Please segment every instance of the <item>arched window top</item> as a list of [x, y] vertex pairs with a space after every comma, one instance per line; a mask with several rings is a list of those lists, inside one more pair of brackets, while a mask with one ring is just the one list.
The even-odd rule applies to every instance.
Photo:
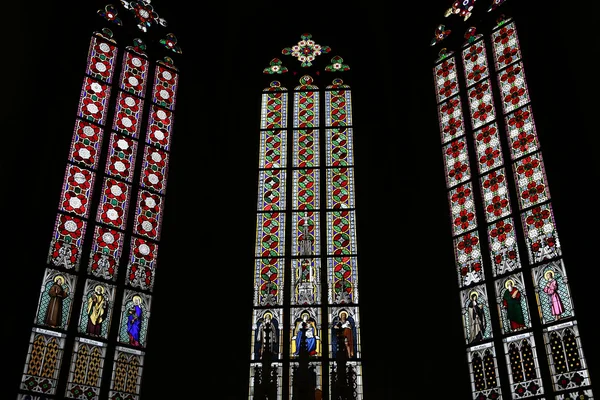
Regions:
[[327, 89], [337, 89], [341, 88], [345, 89], [349, 89], [351, 87], [348, 85], [343, 83], [343, 80], [339, 78], [337, 78], [332, 81], [332, 84], [327, 86]]
[[278, 92], [287, 91], [287, 89], [285, 87], [281, 86], [281, 82], [276, 80], [271, 82], [269, 87], [262, 90], [265, 92]]
[[314, 85], [313, 84], [313, 78], [309, 75], [305, 75], [300, 78], [300, 85], [299, 85], [294, 89], [296, 90], [317, 89], [318, 89], [318, 86]]

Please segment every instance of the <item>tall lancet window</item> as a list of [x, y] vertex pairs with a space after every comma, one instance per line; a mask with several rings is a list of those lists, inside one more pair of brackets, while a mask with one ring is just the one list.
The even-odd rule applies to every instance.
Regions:
[[148, 33], [167, 25], [147, 1], [121, 2], [121, 9], [109, 4], [97, 12], [98, 24], [110, 25], [92, 33], [79, 98], [58, 208], [45, 267], [18, 398], [63, 398], [97, 400], [101, 398], [136, 400], [139, 396], [149, 327], [152, 292], [154, 287], [161, 227], [165, 201], [168, 166], [179, 74], [171, 55], [181, 53], [174, 34], [166, 32]]
[[[540, 398], [547, 396], [557, 399], [593, 398], [590, 379], [581, 343], [564, 260], [555, 222], [541, 146], [534, 117], [534, 104], [526, 80], [526, 54], [522, 54], [515, 21], [497, 13], [505, 1], [493, 1], [489, 8], [478, 13], [473, 1], [455, 4], [446, 11], [446, 17], [460, 19], [455, 24], [439, 24], [431, 44], [441, 48], [433, 69], [455, 256], [455, 265], [473, 399]], [[460, 42], [450, 38], [458, 25], [465, 34]], [[461, 24], [468, 19], [469, 25]]]
[[257, 219], [254, 272], [254, 297], [250, 354], [249, 399], [282, 399], [305, 398], [362, 399], [362, 373], [358, 292], [358, 254], [356, 236], [353, 139], [350, 77], [350, 68], [340, 56], [326, 56], [332, 49], [317, 42], [306, 32], [297, 44], [282, 50], [286, 62], [274, 57], [263, 71], [266, 81], [262, 92], [259, 131]]

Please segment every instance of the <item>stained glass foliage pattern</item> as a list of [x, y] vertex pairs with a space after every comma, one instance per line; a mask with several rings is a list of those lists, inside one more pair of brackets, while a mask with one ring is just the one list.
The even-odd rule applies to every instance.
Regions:
[[136, 237], [131, 237], [129, 259], [127, 267], [127, 271], [126, 284], [132, 287], [150, 291], [152, 290], [154, 286], [157, 263], [157, 255], [159, 245], [148, 240]]
[[527, 245], [528, 254], [530, 263], [537, 263], [546, 259], [557, 257], [562, 255], [561, 247], [556, 228], [552, 209], [551, 205], [548, 203], [536, 206], [522, 213], [522, 219], [524, 232]]
[[157, 142], [161, 144], [161, 146], [169, 146], [172, 139], [173, 116], [173, 112], [153, 104], [150, 109], [148, 124], [148, 131], [152, 132], [150, 143]]
[[353, 154], [353, 131], [351, 127], [343, 127], [341, 128], [332, 128], [326, 130], [326, 157], [325, 166], [346, 167], [354, 165]]
[[456, 96], [438, 105], [438, 115], [442, 140], [442, 143], [446, 143], [465, 134], [464, 120], [461, 103], [459, 97]]
[[58, 382], [58, 376], [61, 367], [64, 351], [65, 339], [66, 335], [61, 333], [50, 330], [38, 328], [33, 328], [30, 340], [27, 357], [20, 386], [20, 389], [45, 395], [55, 395]]
[[489, 69], [487, 63], [487, 56], [484, 41], [480, 40], [467, 46], [462, 50], [462, 58], [467, 88], [478, 82], [482, 79], [488, 77], [489, 73]]
[[532, 277], [537, 295], [536, 297], [541, 319], [543, 324], [547, 324], [558, 321], [562, 319], [574, 316], [574, 312], [564, 263], [562, 259], [549, 262], [532, 269]]
[[490, 79], [484, 79], [479, 82], [469, 89], [467, 92], [469, 104], [472, 127], [474, 129], [478, 128], [492, 121], [496, 118], [496, 111], [493, 103]]
[[269, 88], [265, 89], [262, 96], [260, 125], [261, 129], [278, 129], [287, 128], [287, 120], [288, 98], [287, 89], [281, 86], [280, 82], [276, 81], [272, 81]]
[[[319, 91], [304, 91], [294, 93], [294, 110], [293, 108], [294, 116], [294, 128], [301, 128], [305, 129], [318, 127], [319, 123]], [[311, 85], [307, 85], [312, 89], [319, 89]], [[305, 84], [301, 87], [304, 88]]]
[[77, 164], [84, 168], [95, 170], [98, 165], [99, 155], [103, 140], [103, 129], [87, 121], [76, 119], [75, 126], [72, 138], [68, 160], [72, 163]]
[[144, 97], [146, 89], [146, 84], [148, 77], [149, 62], [146, 55], [135, 51], [131, 48], [128, 48], [124, 53], [120, 81], [120, 89], [126, 92], [142, 98]]
[[131, 400], [139, 400], [139, 395], [144, 362], [145, 352], [119, 346], [117, 346], [115, 351], [109, 396], [109, 400], [120, 400], [124, 399]]
[[255, 248], [255, 257], [279, 257], [285, 255], [285, 214], [277, 212], [269, 212], [267, 213], [261, 213], [257, 214], [257, 232]]
[[468, 149], [465, 137], [461, 137], [443, 146], [442, 151], [443, 150], [446, 184], [448, 188], [456, 186], [456, 185], [467, 181], [471, 179], [471, 172], [468, 154]]
[[471, 385], [474, 399], [502, 399], [500, 388], [500, 381], [495, 350], [492, 343], [486, 343], [480, 345], [471, 347], [467, 351], [471, 381]]
[[485, 210], [485, 216], [488, 223], [507, 216], [511, 213], [511, 209], [509, 199], [509, 194], [506, 180], [506, 176], [504, 168], [500, 168], [500, 169], [490, 172], [480, 178], [483, 202], [483, 206]]
[[[261, 136], [259, 150], [259, 168], [287, 168], [287, 130], [263, 130], [260, 134]], [[305, 151], [307, 159], [311, 159], [312, 150], [310, 149]], [[295, 151], [296, 155], [299, 151]]]
[[327, 259], [328, 267], [328, 302], [332, 304], [357, 304], [359, 296], [358, 290], [357, 257], [343, 256], [341, 257], [331, 257]]
[[327, 208], [332, 209], [347, 209], [355, 207], [354, 200], [354, 168], [350, 167], [342, 167], [340, 168], [334, 167], [326, 169], [327, 177]]
[[491, 323], [490, 306], [486, 287], [482, 284], [461, 291], [460, 296], [462, 311], [462, 317], [466, 344], [472, 345], [476, 345], [493, 337], [492, 322]]
[[544, 328], [544, 338], [548, 360], [550, 365], [553, 386], [556, 391], [563, 391], [582, 387], [590, 385], [590, 379], [585, 359], [583, 355], [578, 327], [576, 321], [570, 321], [555, 325]]
[[45, 271], [43, 281], [40, 290], [40, 295], [38, 303], [38, 308], [35, 320], [35, 324], [42, 325], [50, 328], [66, 330], [69, 324], [75, 290], [77, 279], [77, 275], [68, 274], [58, 270], [47, 268]]
[[499, 29], [494, 31], [491, 35], [496, 70], [499, 71], [516, 61], [521, 60], [521, 49], [517, 35], [517, 31], [514, 22], [509, 22]]
[[503, 333], [507, 334], [511, 333], [515, 333], [531, 327], [531, 319], [527, 299], [527, 294], [525, 289], [523, 276], [521, 272], [515, 274], [506, 276], [495, 281], [496, 294], [498, 305], [500, 312], [500, 321]]
[[498, 220], [488, 226], [488, 237], [492, 269], [493, 273], [495, 277], [515, 270], [521, 268], [521, 264], [517, 242], [514, 222], [511, 216], [504, 219]]
[[106, 343], [101, 342], [85, 338], [76, 337], [69, 371], [69, 376], [65, 393], [66, 398], [97, 400], [100, 398], [100, 387], [106, 354]]
[[100, 201], [96, 218], [96, 222], [102, 223], [114, 228], [124, 230], [127, 220], [129, 198], [131, 191], [131, 186], [112, 178], [106, 177], [103, 183]]
[[339, 127], [352, 125], [352, 111], [351, 92], [347, 86], [343, 84], [341, 80], [337, 79], [331, 87], [339, 89], [325, 91], [325, 127]]
[[87, 224], [85, 220], [71, 216], [59, 213], [56, 219], [53, 236], [51, 241], [47, 263], [67, 269], [73, 269], [78, 270], [81, 257], [82, 247], [82, 243]]
[[450, 204], [451, 218], [453, 234], [456, 236], [471, 230], [477, 227], [477, 220], [475, 212], [475, 204], [473, 198], [473, 191], [471, 182], [467, 182], [450, 190], [448, 195]]
[[260, 170], [258, 180], [259, 184], [258, 197], [258, 202], [257, 207], [259, 211], [279, 211], [285, 208], [286, 200], [286, 170], [276, 169]]
[[333, 211], [327, 213], [327, 242], [328, 248], [327, 255], [344, 256], [353, 255], [357, 253], [356, 238], [355, 210], [343, 210], [341, 211]]
[[543, 394], [544, 393], [543, 384], [540, 375], [536, 346], [533, 334], [529, 332], [521, 335], [517, 335], [503, 339], [504, 349], [508, 371], [508, 376], [512, 393], [521, 398], [525, 398]]
[[525, 209], [538, 204], [548, 201], [550, 197], [544, 166], [541, 153], [537, 152], [529, 155], [513, 163], [513, 167], [517, 189], [519, 204], [521, 209]]
[[119, 264], [123, 246], [123, 240], [124, 234], [116, 230], [98, 225], [95, 228], [89, 259], [89, 263], [88, 274], [108, 280], [115, 280], [117, 276], [117, 268]]
[[89, 77], [85, 77], [80, 97], [77, 116], [100, 125], [104, 124], [106, 115], [106, 110], [110, 96], [111, 91], [111, 87], [101, 81], [96, 80]]
[[507, 128], [507, 133], [509, 141], [511, 156], [513, 160], [520, 158], [530, 153], [537, 151], [540, 147], [538, 139], [532, 111], [530, 106], [525, 106], [505, 116], [505, 124]]
[[170, 110], [174, 110], [176, 101], [176, 94], [178, 87], [179, 74], [177, 72], [158, 63], [156, 67], [155, 74], [152, 97], [154, 103], [162, 107]]
[[169, 153], [151, 146], [145, 146], [143, 155], [140, 178], [140, 186], [150, 190], [161, 195], [165, 194], [166, 189], [169, 157]]
[[105, 35], [97, 32], [92, 36], [88, 53], [88, 59], [86, 73], [88, 75], [95, 79], [103, 81], [106, 83], [111, 84], [115, 69], [115, 65], [117, 54], [117, 50], [116, 42]]
[[296, 211], [292, 213], [293, 225], [291, 240], [292, 244], [292, 255], [306, 256], [319, 255], [321, 254], [321, 244], [320, 239], [321, 235], [320, 231], [321, 231], [320, 213], [313, 211]]
[[133, 229], [136, 234], [152, 240], [159, 241], [163, 214], [164, 202], [164, 197], [145, 190], [139, 190], [137, 199]]
[[479, 235], [475, 231], [458, 236], [454, 240], [455, 259], [458, 275], [458, 279], [459, 287], [469, 286], [475, 283], [479, 283], [484, 279], [484, 275]]
[[139, 133], [142, 116], [143, 106], [143, 100], [136, 97], [125, 92], [121, 91], [118, 96], [114, 116], [113, 125], [113, 129], [118, 132], [135, 138], [139, 137]]
[[69, 213], [86, 219], [89, 213], [89, 208], [95, 176], [93, 171], [73, 165], [67, 165], [58, 209], [66, 213]]
[[105, 168], [105, 174], [128, 182], [132, 182], [134, 168], [137, 152], [138, 142], [129, 137], [112, 132], [110, 136], [110, 140], [108, 150], [106, 167]]
[[434, 76], [436, 91], [436, 97], [438, 103], [458, 93], [459, 88], [455, 60], [453, 56], [434, 66]]
[[254, 296], [254, 306], [283, 306], [284, 275], [284, 258], [261, 258], [255, 260], [255, 273]]
[[293, 175], [292, 190], [293, 198], [292, 203], [294, 208], [300, 210], [314, 210], [320, 208], [320, 183], [319, 174], [320, 170], [315, 168], [316, 169], [299, 169], [293, 170]]
[[315, 167], [320, 164], [319, 143], [319, 129], [296, 129], [294, 132], [293, 150], [294, 158], [293, 157], [294, 166], [304, 168]]
[[499, 131], [496, 122], [491, 123], [473, 132], [473, 136], [475, 140], [476, 153], [477, 157], [479, 174], [483, 174], [504, 164], [499, 136]]
[[111, 322], [116, 291], [115, 286], [107, 284], [102, 281], [88, 279], [85, 284], [83, 297], [81, 303], [81, 311], [79, 319], [78, 328], [79, 332], [96, 338], [107, 339]]
[[498, 83], [501, 93], [503, 110], [505, 114], [510, 112], [530, 102], [530, 100], [526, 82], [522, 63], [515, 63], [499, 73], [498, 76]]

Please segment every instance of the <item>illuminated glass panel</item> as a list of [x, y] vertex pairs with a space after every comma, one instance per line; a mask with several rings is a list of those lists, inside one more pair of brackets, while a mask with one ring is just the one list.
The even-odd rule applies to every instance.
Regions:
[[59, 206], [59, 210], [76, 215], [80, 217], [87, 218], [89, 211], [89, 205], [92, 193], [93, 185], [95, 177], [95, 173], [89, 170], [73, 165], [67, 165], [63, 182], [62, 192], [60, 197]]
[[487, 343], [472, 347], [467, 350], [468, 361], [471, 379], [471, 384], [473, 395], [473, 399], [502, 399], [500, 388], [500, 382], [495, 351], [492, 343]]
[[293, 197], [292, 204], [295, 209], [304, 210], [314, 210], [320, 208], [320, 201], [319, 169], [299, 169], [293, 171], [292, 193]]
[[327, 208], [340, 209], [354, 208], [354, 168], [341, 167], [343, 168], [330, 168], [326, 170], [327, 174]]
[[88, 273], [101, 278], [109, 280], [115, 280], [123, 246], [123, 233], [112, 229], [97, 225], [95, 228], [93, 240], [90, 253]]
[[258, 195], [258, 211], [278, 211], [285, 209], [286, 191], [286, 170], [260, 170], [258, 180], [259, 184]]
[[105, 174], [131, 182], [133, 177], [135, 161], [138, 143], [129, 137], [120, 135], [115, 133], [111, 133], [107, 157], [107, 161], [105, 169]]
[[63, 356], [66, 334], [38, 328], [33, 328], [30, 340], [27, 357], [20, 387], [21, 389], [46, 395], [51, 395], [55, 394], [61, 365]]
[[285, 249], [284, 245], [285, 241], [285, 215], [277, 212], [272, 212], [268, 213], [259, 213], [257, 216], [257, 232], [255, 252], [255, 257], [277, 257], [285, 255]]
[[283, 304], [284, 274], [284, 259], [278, 258], [263, 258], [255, 260], [255, 297], [254, 306], [271, 306]]
[[345, 256], [343, 257], [332, 257], [327, 259], [328, 267], [328, 303], [339, 304], [358, 303], [358, 289], [357, 258]]
[[[303, 335], [305, 335], [306, 343], [309, 357], [319, 357], [322, 353], [322, 330], [321, 309], [316, 307], [308, 307], [304, 308], [294, 308], [290, 309], [290, 321], [291, 339], [289, 345], [290, 356], [292, 359], [300, 357], [300, 344], [303, 339]], [[302, 327], [306, 323], [306, 331], [303, 332]]]
[[471, 175], [466, 140], [464, 136], [443, 146], [442, 150], [443, 152], [445, 163], [444, 161], [446, 184], [448, 188], [455, 186], [471, 179]]
[[179, 77], [178, 73], [171, 69], [167, 68], [159, 63], [156, 66], [152, 97], [154, 103], [168, 109], [173, 110], [176, 102], [176, 97], [175, 95], [177, 90]]
[[343, 211], [335, 211], [327, 213], [327, 236], [328, 254], [339, 256], [356, 254], [356, 239], [355, 235], [356, 231], [355, 218], [355, 210], [345, 210]]
[[344, 346], [345, 352], [350, 360], [361, 357], [360, 329], [360, 318], [357, 306], [340, 306], [338, 307], [330, 307], [328, 319], [329, 323], [329, 352], [330, 358], [335, 359], [338, 351], [342, 351], [339, 346]]
[[147, 294], [130, 290], [125, 290], [124, 293], [121, 311], [121, 318], [117, 340], [122, 343], [137, 347], [146, 347], [147, 331], [150, 314], [151, 296]]
[[65, 397], [75, 399], [79, 399], [83, 398], [91, 400], [99, 400], [101, 379], [103, 370], [106, 353], [106, 344], [98, 341], [84, 338], [76, 337], [69, 371], [69, 376], [65, 393]]
[[113, 124], [113, 129], [118, 132], [135, 138], [139, 137], [139, 132], [141, 123], [143, 107], [143, 100], [136, 97], [125, 92], [119, 92], [115, 109]]
[[129, 198], [131, 190], [129, 185], [111, 178], [105, 178], [101, 194], [100, 202], [97, 213], [96, 222], [103, 223], [117, 229], [124, 229], [127, 221], [128, 206]]
[[500, 313], [500, 320], [503, 333], [507, 334], [516, 332], [531, 327], [531, 321], [527, 301], [527, 294], [525, 289], [523, 276], [520, 272], [495, 281], [495, 286], [498, 306]]
[[543, 264], [531, 270], [532, 277], [537, 296], [536, 297], [542, 323], [546, 324], [558, 321], [563, 318], [574, 317], [574, 312], [564, 263], [562, 259]]
[[455, 57], [450, 57], [445, 60], [434, 67], [434, 77], [436, 88], [436, 98], [438, 103], [458, 93], [459, 87], [457, 77]]
[[[319, 91], [304, 91], [294, 93], [294, 106], [293, 110], [294, 114], [294, 128], [313, 128], [319, 126]], [[315, 86], [309, 85], [310, 88], [318, 89]], [[313, 78], [307, 77], [305, 78], [313, 80], [311, 79]]]
[[476, 129], [492, 121], [496, 118], [493, 102], [490, 81], [489, 79], [484, 79], [479, 82], [469, 89], [467, 93], [468, 95], [471, 119], [473, 129]]
[[488, 77], [489, 71], [487, 64], [487, 58], [484, 41], [480, 40], [465, 47], [462, 51], [462, 59], [464, 68], [464, 72], [467, 86], [468, 87], [478, 82], [482, 79]]
[[66, 269], [73, 269], [78, 270], [81, 256], [82, 244], [86, 226], [86, 222], [82, 219], [62, 214], [58, 214], [56, 219], [53, 237], [51, 241], [47, 262], [56, 266], [60, 266]]
[[131, 237], [129, 259], [128, 263], [126, 283], [130, 286], [146, 290], [152, 290], [154, 285], [157, 260], [158, 245], [150, 241], [141, 238]]
[[103, 129], [89, 122], [77, 119], [76, 121], [69, 154], [68, 161], [81, 165], [83, 167], [91, 169], [96, 169], [98, 164], [99, 155], [103, 139]]
[[115, 68], [115, 63], [117, 52], [116, 42], [101, 33], [95, 33], [90, 42], [86, 73], [95, 79], [101, 80], [107, 83], [111, 84]]
[[167, 181], [168, 164], [169, 160], [169, 154], [159, 149], [149, 146], [145, 146], [144, 150], [142, 166], [140, 178], [140, 186], [148, 189], [160, 194], [165, 194]]
[[75, 275], [69, 274], [57, 270], [46, 268], [40, 290], [40, 295], [38, 303], [38, 309], [36, 313], [35, 323], [39, 325], [43, 325], [48, 327], [66, 330], [69, 324], [73, 302], [77, 278]]
[[557, 395], [554, 400], [592, 400], [594, 399], [592, 390], [580, 389], [579, 391], [563, 394]]
[[144, 356], [144, 352], [119, 346], [117, 346], [115, 352], [113, 370], [111, 380], [109, 396], [109, 400], [119, 400], [123, 399], [132, 400], [139, 400], [139, 394], [143, 369]]
[[520, 208], [523, 209], [545, 202], [550, 199], [550, 195], [545, 172], [541, 152], [533, 153], [515, 162], [513, 166]]
[[78, 116], [100, 125], [104, 124], [106, 113], [107, 104], [110, 97], [111, 87], [101, 82], [88, 77], [85, 77], [79, 101]]
[[137, 203], [133, 229], [135, 233], [149, 239], [155, 240], [159, 240], [160, 236], [160, 230], [162, 221], [164, 204], [164, 197], [158, 195], [145, 190], [139, 190], [136, 205]]
[[333, 84], [327, 87], [329, 89], [333, 89], [325, 92], [325, 126], [330, 127], [336, 127], [352, 125], [351, 98], [351, 92], [348, 85], [343, 84], [342, 79], [334, 79]]
[[515, 63], [499, 73], [498, 78], [498, 84], [500, 88], [502, 100], [503, 100], [502, 104], [504, 113], [510, 112], [530, 102], [529, 94], [526, 83], [522, 63]]
[[336, 363], [331, 363], [329, 378], [329, 384], [331, 396], [332, 399], [339, 398], [343, 392], [344, 394], [346, 390], [341, 388], [349, 387], [352, 388], [352, 392], [356, 394], [356, 399], [362, 399], [363, 391], [362, 362], [357, 361], [348, 361], [346, 364], [346, 370], [345, 372], [346, 382], [338, 382], [336, 376], [343, 376], [340, 372]]
[[472, 183], [467, 182], [449, 191], [448, 197], [450, 201], [450, 205], [453, 235], [458, 235], [468, 231], [477, 227], [477, 222], [475, 214], [475, 205], [473, 199]]
[[522, 215], [523, 226], [527, 243], [527, 247], [530, 263], [535, 263], [562, 255], [562, 251], [556, 228], [551, 205], [549, 204], [545, 204], [536, 206], [529, 210], [525, 211]]
[[487, 290], [484, 283], [470, 288], [460, 291], [460, 298], [462, 310], [462, 317], [466, 344], [473, 345], [492, 338], [493, 334]]
[[543, 394], [544, 392], [537, 357], [535, 341], [532, 333], [524, 333], [503, 339], [504, 349], [508, 371], [508, 377], [513, 398], [525, 398]]
[[354, 164], [353, 155], [353, 132], [351, 127], [345, 128], [334, 128], [326, 130], [326, 166], [351, 166]]
[[95, 337], [106, 339], [108, 338], [116, 292], [114, 286], [99, 281], [88, 279], [85, 285], [81, 305], [81, 313], [79, 318], [78, 329], [79, 332]]
[[498, 128], [496, 122], [490, 124], [473, 132], [473, 136], [475, 140], [476, 154], [478, 162], [478, 169], [480, 174], [482, 174], [503, 165], [502, 149], [499, 138]]
[[[289, 382], [290, 398], [302, 398], [301, 395], [307, 392], [307, 388], [299, 386], [304, 380], [298, 376], [303, 372], [300, 369], [300, 363], [296, 362], [290, 362], [290, 378]], [[311, 390], [314, 386], [315, 393], [310, 398], [321, 399], [322, 397], [322, 381], [323, 375], [321, 363], [310, 361], [312, 362], [308, 362], [308, 373]]]
[[320, 259], [314, 258], [303, 258], [301, 259], [292, 259], [291, 266], [292, 273], [290, 285], [292, 289], [291, 304], [296, 305], [320, 304], [321, 288], [321, 279], [320, 272], [321, 268]]
[[530, 106], [525, 106], [512, 113], [507, 115], [505, 119], [511, 154], [513, 160], [517, 159], [523, 156], [539, 150], [539, 145], [532, 111]]
[[488, 235], [490, 254], [493, 273], [495, 277], [514, 270], [521, 267], [521, 263], [518, 249], [514, 222], [512, 216], [498, 221], [488, 226]]
[[[264, 389], [262, 389], [261, 383], [263, 372], [263, 368], [262, 364], [257, 362], [258, 363], [251, 363], [250, 366], [249, 389], [249, 400], [257, 400], [265, 398]], [[278, 388], [282, 387], [282, 382], [283, 368], [282, 363], [276, 362], [271, 364], [271, 376], [273, 380], [272, 385]], [[278, 389], [275, 394], [272, 400], [282, 400], [282, 394], [280, 389]]]
[[320, 221], [320, 213], [311, 211], [302, 211], [298, 212], [294, 212], [292, 218], [293, 228], [291, 234], [291, 240], [294, 245], [292, 247], [292, 255], [319, 255], [321, 247], [320, 236], [321, 238], [320, 230], [321, 226]]
[[155, 105], [152, 105], [150, 111], [148, 119], [148, 131], [152, 133], [151, 138], [167, 145], [170, 143], [172, 133], [173, 119], [173, 115], [171, 111], [159, 107]]
[[[259, 168], [285, 168], [287, 165], [287, 130], [265, 130], [260, 132], [259, 163]], [[305, 158], [310, 158], [312, 150], [308, 150]], [[295, 154], [299, 154], [296, 150]]]
[[282, 359], [283, 343], [282, 339], [283, 335], [283, 313], [281, 309], [268, 309], [254, 310], [253, 315], [251, 350], [251, 360], [261, 360], [263, 355], [266, 351], [270, 350], [271, 354], [273, 360]]
[[502, 168], [495, 171], [493, 171], [481, 177], [481, 185], [483, 201], [483, 205], [487, 222], [491, 222], [499, 218], [507, 217], [511, 213], [511, 209], [509, 201], [509, 195], [506, 182], [505, 170]]
[[583, 355], [578, 327], [576, 321], [571, 321], [548, 327], [544, 329], [544, 337], [553, 386], [555, 390], [560, 391], [574, 389], [591, 385], [587, 364]]
[[493, 48], [494, 59], [496, 70], [500, 70], [520, 59], [521, 59], [521, 51], [514, 22], [510, 22], [499, 29], [492, 32], [491, 36]]
[[301, 129], [299, 130], [294, 130], [293, 148], [294, 154], [293, 162], [295, 167], [307, 168], [311, 167], [318, 166], [320, 161], [319, 144], [319, 129]]
[[144, 56], [134, 51], [127, 50], [124, 54], [120, 80], [120, 89], [127, 92], [143, 98], [146, 90], [146, 84], [148, 77], [148, 70], [149, 62]]
[[260, 125], [261, 129], [278, 129], [287, 127], [288, 94], [285, 91], [288, 90], [280, 86], [280, 82], [276, 81], [272, 81], [270, 87], [264, 90], [269, 92], [262, 94], [261, 111], [261, 119]]
[[458, 95], [448, 100], [438, 106], [438, 115], [442, 140], [442, 143], [446, 143], [451, 140], [463, 135], [465, 131], [463, 115], [461, 104]]
[[454, 243], [455, 259], [457, 268], [459, 287], [468, 286], [474, 283], [477, 283], [485, 279], [484, 275], [479, 237], [476, 231], [467, 233], [454, 239]]

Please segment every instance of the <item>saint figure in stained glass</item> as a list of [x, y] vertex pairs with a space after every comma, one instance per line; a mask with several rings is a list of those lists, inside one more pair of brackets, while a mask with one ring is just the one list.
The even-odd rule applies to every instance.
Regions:
[[103, 323], [107, 305], [106, 299], [104, 295], [105, 290], [103, 286], [97, 285], [94, 290], [94, 291], [89, 297], [87, 303], [87, 310], [88, 320], [86, 332], [91, 335], [98, 336], [102, 335], [102, 323]]
[[133, 302], [131, 307], [128, 311], [127, 327], [127, 331], [129, 338], [129, 344], [136, 346], [140, 346], [140, 336], [142, 321], [142, 312], [141, 303], [142, 299], [138, 296], [134, 296], [132, 300]]
[[[345, 311], [343, 309], [333, 321], [333, 326], [331, 338], [332, 342], [333, 355], [335, 358], [337, 350], [341, 350], [339, 346], [343, 346], [348, 357], [351, 358], [355, 356], [356, 352], [356, 328], [354, 319]], [[339, 343], [340, 339], [344, 342]]]
[[543, 290], [549, 297], [549, 301], [551, 305], [551, 312], [554, 317], [558, 320], [563, 312], [564, 308], [558, 289], [558, 283], [554, 276], [554, 271], [548, 270], [544, 276], [547, 281], [546, 285]]
[[270, 312], [265, 312], [262, 318], [257, 321], [255, 351], [255, 359], [262, 359], [263, 355], [269, 350], [273, 359], [278, 358], [279, 338], [279, 323], [276, 318], [273, 318], [273, 314]]
[[470, 297], [468, 305], [469, 325], [469, 342], [474, 343], [482, 340], [486, 328], [486, 324], [484, 312], [482, 303], [478, 302], [478, 296], [479, 298], [478, 292], [474, 291], [470, 293]]
[[295, 336], [291, 339], [295, 341], [295, 350], [294, 355], [296, 356], [300, 355], [301, 347], [303, 341], [306, 340], [306, 348], [309, 355], [318, 355], [318, 342], [320, 339], [318, 335], [314, 318], [310, 317], [309, 313], [306, 312], [302, 314], [300, 319], [296, 320], [295, 327]]
[[63, 314], [63, 301], [68, 295], [68, 287], [64, 287], [65, 281], [64, 277], [60, 275], [55, 277], [52, 285], [48, 291], [49, 300], [45, 318], [45, 324], [55, 328], [62, 326]]
[[512, 279], [508, 279], [505, 283], [505, 287], [506, 289], [503, 295], [502, 305], [506, 309], [508, 321], [510, 322], [510, 327], [513, 331], [521, 329], [525, 327], [525, 320], [521, 302], [521, 293]]

